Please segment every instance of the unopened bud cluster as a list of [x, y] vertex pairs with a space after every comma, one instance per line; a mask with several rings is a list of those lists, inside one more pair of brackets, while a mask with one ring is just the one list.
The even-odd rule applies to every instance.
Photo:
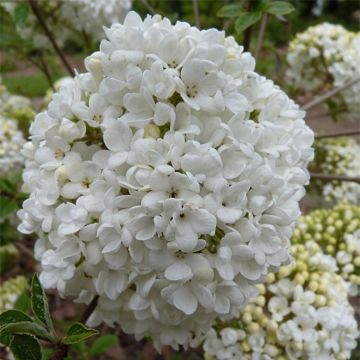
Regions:
[[356, 345], [356, 339], [359, 334], [353, 310], [347, 299], [347, 284], [336, 272], [336, 266], [333, 258], [322, 253], [320, 247], [313, 241], [309, 241], [304, 244], [297, 244], [292, 246], [293, 255], [295, 261], [290, 265], [281, 268], [277, 274], [272, 273], [268, 274], [267, 283], [258, 285], [259, 295], [256, 299], [250, 302], [239, 315], [237, 321], [219, 323], [210, 331], [204, 344], [206, 360], [264, 359], [268, 360], [305, 359], [350, 359], [351, 351]]
[[294, 232], [292, 243], [304, 243], [312, 238], [320, 246], [326, 254], [333, 256], [336, 260], [340, 275], [347, 281], [350, 282], [350, 293], [355, 295], [360, 284], [360, 208], [359, 206], [342, 203], [331, 209], [320, 209], [312, 211], [307, 215], [300, 218], [299, 223]]

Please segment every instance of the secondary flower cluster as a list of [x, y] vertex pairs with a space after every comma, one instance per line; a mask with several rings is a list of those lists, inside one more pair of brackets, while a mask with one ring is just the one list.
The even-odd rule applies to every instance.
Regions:
[[70, 23], [76, 30], [85, 32], [87, 34], [92, 35], [95, 39], [99, 39], [103, 37], [103, 26], [108, 26], [116, 22], [123, 22], [124, 19], [127, 13], [131, 8], [132, 4], [132, 0], [77, 0], [67, 1], [61, 0], [62, 4], [61, 9], [61, 16], [65, 19], [64, 21]]
[[0, 314], [5, 311], [13, 309], [14, 305], [21, 294], [28, 289], [28, 282], [24, 276], [19, 275], [13, 278], [11, 278], [2, 283], [0, 287]]
[[331, 209], [320, 209], [312, 211], [307, 215], [301, 217], [298, 225], [294, 231], [292, 243], [304, 243], [310, 239], [314, 239], [322, 248], [325, 253], [333, 256], [336, 260], [340, 275], [351, 284], [349, 292], [353, 295], [357, 295], [357, 290], [360, 285], [360, 206], [343, 203]]
[[[48, 25], [53, 33], [56, 40], [61, 47], [67, 39], [77, 33], [85, 35], [86, 39], [81, 39], [84, 41], [99, 40], [103, 35], [103, 26], [108, 26], [115, 22], [122, 22], [126, 14], [130, 9], [132, 4], [132, 0], [39, 0], [36, 3], [44, 19], [49, 19]], [[27, 17], [25, 23], [17, 26], [17, 31], [22, 38], [32, 42], [34, 47], [46, 50], [52, 47], [34, 15], [31, 13]], [[19, 6], [24, 6], [23, 0], [14, 0], [9, 2], [5, 2], [1, 4], [15, 20]]]
[[[315, 141], [315, 157], [313, 162], [309, 166], [310, 171], [318, 172], [333, 175], [341, 175], [351, 177], [360, 177], [360, 146], [352, 137], [340, 137], [342, 138], [322, 139]], [[309, 188], [320, 195], [325, 202], [332, 203], [337, 203], [341, 201], [347, 201], [356, 204], [360, 204], [360, 184], [355, 182], [341, 181], [335, 180], [326, 182], [317, 180], [312, 180]]]
[[[341, 86], [350, 80], [360, 76], [360, 67], [358, 66], [360, 59], [360, 32], [355, 33], [348, 31], [340, 25], [335, 25], [327, 23], [323, 23], [315, 26], [309, 27], [305, 32], [298, 34], [290, 44], [287, 57], [287, 60], [290, 67], [287, 74], [289, 79], [297, 88], [305, 90], [312, 90], [321, 89], [322, 91], [327, 87]], [[335, 98], [340, 105], [344, 105], [347, 110], [355, 114], [360, 111], [360, 103], [358, 99], [358, 95], [360, 90], [360, 84], [359, 82], [342, 92]]]
[[359, 335], [353, 309], [347, 299], [347, 284], [336, 272], [336, 266], [333, 258], [322, 253], [318, 245], [312, 240], [303, 245], [293, 245], [292, 249], [295, 261], [292, 265], [282, 267], [277, 275], [269, 273], [266, 285], [258, 285], [260, 295], [249, 304], [245, 308], [240, 314], [237, 321], [226, 323], [219, 322], [208, 334], [204, 346], [206, 360], [219, 360], [260, 359], [264, 360], [329, 359], [349, 359], [351, 355], [351, 350], [356, 347], [356, 339]]
[[[32, 14], [28, 4], [21, 0], [13, 0], [11, 1], [4, 1], [0, 3], [0, 6], [4, 8], [12, 18], [15, 24], [17, 34], [23, 39], [32, 44], [35, 48], [47, 51], [51, 48], [52, 45], [44, 33], [43, 30], [39, 24], [37, 18]], [[59, 4], [57, 1], [49, 0], [40, 0], [36, 2], [44, 19], [51, 19], [51, 30], [59, 46], [62, 46], [70, 33], [69, 29], [65, 26], [62, 27], [58, 26]], [[22, 12], [28, 14], [22, 23], [18, 25], [17, 16], [20, 7], [23, 7]]]
[[14, 120], [6, 118], [0, 115], [0, 176], [2, 176], [20, 169], [23, 166], [24, 158], [21, 154], [21, 149], [25, 142], [22, 132], [18, 129], [17, 122]]
[[313, 134], [303, 121], [304, 113], [271, 81], [254, 72], [255, 60], [234, 39], [215, 29], [201, 31], [181, 21], [172, 26], [168, 19], [155, 16], [142, 20], [135, 12], [127, 14], [124, 25], [116, 24], [106, 31], [107, 39], [101, 42], [100, 49], [85, 60], [88, 73], [78, 75], [73, 84], [68, 84], [54, 94], [47, 111], [39, 114], [30, 128], [31, 141], [25, 145], [26, 167], [24, 174], [24, 191], [31, 193], [19, 214], [22, 221], [19, 230], [25, 233], [35, 232], [40, 236], [34, 250], [44, 269], [40, 277], [45, 288], [57, 288], [61, 294], [75, 296], [79, 302], [88, 302], [96, 295], [100, 296], [97, 308], [90, 319], [92, 326], [103, 321], [110, 325], [120, 324], [126, 333], [134, 333], [138, 339], [151, 335], [157, 345], [196, 345], [210, 326], [215, 316], [224, 316], [238, 311], [256, 291], [254, 284], [263, 280], [268, 272], [289, 261], [289, 239], [300, 212], [298, 204], [309, 178], [306, 166], [313, 156]]
[[33, 120], [35, 113], [31, 101], [26, 97], [19, 95], [14, 95], [9, 92], [5, 85], [3, 85], [0, 76], [0, 113], [3, 117], [15, 120], [20, 124], [27, 126]]

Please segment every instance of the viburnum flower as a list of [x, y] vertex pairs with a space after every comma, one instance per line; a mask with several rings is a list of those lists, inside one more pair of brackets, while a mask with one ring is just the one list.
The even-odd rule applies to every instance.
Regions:
[[24, 233], [36, 232], [39, 236], [34, 253], [44, 268], [40, 278], [45, 288], [57, 288], [62, 296], [74, 296], [78, 302], [86, 303], [99, 294], [98, 304], [88, 324], [120, 325], [125, 332], [135, 334], [137, 340], [150, 335], [157, 346], [199, 345], [215, 316], [233, 316], [256, 292], [255, 284], [264, 280], [268, 272], [289, 261], [289, 237], [300, 213], [298, 203], [310, 178], [305, 167], [313, 156], [313, 134], [303, 121], [304, 113], [272, 82], [254, 72], [255, 61], [234, 39], [215, 29], [201, 31], [181, 21], [173, 25], [165, 18], [148, 16], [144, 21], [134, 12], [130, 12], [123, 23], [104, 30], [108, 38], [101, 42], [99, 50], [84, 60], [88, 73], [78, 75], [54, 94], [47, 110], [37, 116], [30, 129], [31, 141], [25, 145], [26, 167], [24, 174], [24, 190], [30, 194], [19, 213], [22, 222], [18, 229]]
[[22, 146], [24, 145], [25, 141], [24, 137], [22, 133], [18, 128], [17, 123], [15, 120], [5, 118], [2, 116], [0, 116], [0, 175], [3, 176], [21, 169], [20, 168], [23, 166], [24, 161], [24, 157], [21, 153]]
[[258, 284], [259, 296], [251, 301], [240, 313], [236, 320], [225, 322], [218, 321], [214, 327], [210, 330], [203, 345], [206, 360], [214, 360], [261, 359], [265, 360], [326, 359], [350, 359], [352, 349], [356, 348], [356, 340], [359, 334], [353, 309], [347, 299], [348, 284], [338, 275], [335, 260], [322, 252], [320, 248], [312, 239], [305, 243], [293, 245], [292, 250], [295, 261], [290, 265], [281, 268], [277, 274], [268, 273], [266, 285]]
[[292, 243], [304, 243], [313, 238], [322, 248], [325, 253], [333, 256], [336, 260], [340, 275], [350, 284], [350, 294], [357, 296], [360, 283], [360, 207], [356, 205], [351, 205], [346, 203], [342, 203], [330, 209], [321, 209], [315, 210], [304, 216], [300, 217], [298, 226], [295, 228]]
[[[360, 177], [360, 145], [352, 137], [341, 137], [332, 139], [320, 139], [316, 141], [314, 145], [315, 151], [315, 159], [310, 163], [309, 168], [311, 171], [324, 173], [332, 175], [339, 175], [351, 177]], [[323, 181], [316, 180], [312, 180], [308, 189], [319, 195], [326, 203], [335, 204], [341, 201], [345, 201], [356, 204], [360, 204], [360, 184], [349, 181], [341, 181], [335, 180], [324, 183]]]
[[[309, 27], [305, 32], [297, 34], [289, 46], [287, 57], [289, 68], [287, 72], [287, 76], [289, 80], [295, 87], [306, 91], [311, 90], [311, 91], [343, 85], [354, 78], [360, 76], [360, 72], [358, 64], [360, 60], [360, 32], [350, 32], [340, 25], [336, 25], [328, 23], [323, 23], [318, 25]], [[346, 89], [331, 100], [337, 102], [339, 112], [348, 112], [352, 114], [357, 114], [360, 110], [360, 103], [358, 99], [358, 93], [360, 89], [359, 82]]]

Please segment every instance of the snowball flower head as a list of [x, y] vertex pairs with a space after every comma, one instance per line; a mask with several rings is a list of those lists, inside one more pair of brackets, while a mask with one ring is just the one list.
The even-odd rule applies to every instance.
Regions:
[[24, 158], [21, 154], [21, 149], [25, 142], [22, 132], [18, 129], [17, 122], [14, 120], [10, 119], [0, 116], [0, 175], [4, 176], [5, 175], [20, 169], [24, 162]]
[[302, 244], [311, 239], [315, 240], [321, 247], [325, 253], [333, 256], [336, 260], [340, 275], [350, 284], [350, 294], [357, 296], [360, 283], [360, 207], [356, 205], [351, 205], [347, 203], [342, 203], [330, 209], [321, 209], [315, 210], [304, 216], [299, 219], [299, 223], [294, 232], [292, 242]]
[[[360, 60], [360, 32], [350, 32], [340, 25], [336, 25], [328, 23], [323, 23], [318, 25], [309, 27], [305, 32], [297, 34], [293, 41], [289, 44], [289, 50], [287, 56], [289, 67], [287, 74], [288, 79], [296, 88], [304, 90], [320, 90], [337, 86], [341, 86], [353, 79], [360, 76], [360, 69], [358, 65]], [[358, 98], [358, 94], [360, 90], [360, 83], [358, 82], [331, 99], [340, 106], [345, 107], [349, 113], [356, 114], [360, 111], [360, 103]]]
[[322, 252], [319, 246], [314, 241], [309, 241], [304, 244], [293, 245], [292, 249], [295, 261], [291, 265], [281, 268], [277, 274], [269, 273], [266, 284], [258, 285], [260, 295], [248, 304], [240, 313], [236, 321], [226, 322], [218, 322], [214, 328], [210, 330], [204, 343], [205, 360], [272, 359], [350, 359], [352, 349], [356, 348], [356, 340], [359, 335], [354, 312], [347, 298], [347, 284], [336, 272], [335, 260]]
[[27, 158], [24, 174], [24, 191], [31, 193], [18, 214], [22, 221], [18, 229], [25, 233], [36, 232], [39, 236], [34, 253], [42, 265], [41, 281], [46, 288], [57, 288], [61, 295], [75, 296], [78, 302], [87, 302], [98, 294], [98, 305], [89, 322], [93, 326], [105, 321], [109, 325], [119, 324], [125, 332], [135, 334], [137, 340], [150, 335], [157, 346], [197, 345], [216, 316], [232, 316], [257, 292], [254, 284], [263, 280], [268, 272], [289, 260], [289, 239], [299, 212], [298, 203], [309, 177], [306, 167], [312, 156], [313, 133], [303, 122], [304, 113], [272, 82], [254, 72], [255, 61], [234, 39], [215, 29], [201, 31], [183, 22], [173, 24], [157, 15], [143, 20], [135, 13], [130, 11], [122, 25], [116, 24], [106, 31], [107, 39], [101, 42], [99, 50], [84, 60], [88, 73], [78, 75], [73, 83], [63, 87], [53, 97], [47, 110], [37, 116], [30, 129], [31, 141], [23, 148]]

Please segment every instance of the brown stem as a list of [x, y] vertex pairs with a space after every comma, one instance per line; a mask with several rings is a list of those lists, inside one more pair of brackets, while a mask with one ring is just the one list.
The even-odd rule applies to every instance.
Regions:
[[264, 13], [261, 20], [258, 36], [256, 44], [255, 55], [255, 59], [257, 59], [259, 55], [263, 43], [267, 21], [268, 16], [267, 13]]
[[73, 70], [67, 60], [65, 56], [57, 44], [54, 37], [41, 14], [40, 10], [34, 0], [28, 0], [34, 14], [45, 33], [52, 45], [54, 49], [59, 56], [65, 67], [71, 76], [74, 76], [75, 74]]
[[327, 181], [337, 180], [340, 181], [353, 182], [360, 183], [360, 177], [349, 177], [345, 176], [328, 174], [318, 173], [310, 173], [311, 177], [311, 178], [316, 179]]
[[81, 324], [82, 323], [86, 323], [92, 313], [95, 309], [97, 305], [99, 297], [100, 296], [96, 295], [86, 308], [83, 313], [80, 319]]
[[40, 61], [41, 66], [40, 66], [49, 84], [53, 91], [55, 91], [54, 84], [54, 83], [51, 76], [49, 69], [46, 63], [43, 58], [43, 54], [40, 53], [38, 56], [38, 57]]
[[335, 88], [320, 96], [309, 102], [301, 107], [302, 110], [308, 110], [324, 102], [329, 98], [346, 89], [350, 87], [356, 83], [360, 81], [360, 76], [359, 76], [352, 79], [354, 80], [349, 81], [343, 85]]
[[91, 42], [91, 40], [88, 34], [83, 30], [82, 29], [81, 33], [83, 37], [85, 44], [86, 47], [88, 52], [91, 53], [92, 49]]
[[32, 259], [34, 259], [34, 255], [32, 251], [27, 248], [23, 243], [19, 241], [16, 241], [14, 242], [16, 247], [18, 247], [21, 251]]
[[156, 12], [154, 8], [149, 4], [147, 0], [141, 0], [144, 5], [147, 9], [152, 15], [156, 14]]
[[[70, 346], [65, 344], [59, 344], [55, 346], [55, 350], [53, 354], [49, 359], [50, 360], [62, 360], [66, 358], [68, 354]], [[99, 297], [97, 294], [85, 309], [83, 313], [80, 318], [80, 322], [85, 324], [96, 307], [98, 302]]]
[[244, 51], [249, 51], [250, 49], [250, 45], [252, 33], [252, 26], [249, 26], [244, 32], [244, 42], [243, 40]]
[[200, 29], [200, 19], [199, 12], [198, 1], [196, 0], [192, 0], [192, 4], [194, 19], [195, 24], [198, 29]]
[[60, 344], [56, 345], [54, 353], [49, 357], [49, 360], [62, 360], [66, 358], [69, 350], [69, 345], [63, 344]]
[[[250, 47], [252, 34], [252, 30], [253, 26], [249, 26], [244, 32], [244, 37], [243, 41], [244, 51], [250, 51]], [[250, 12], [252, 8], [252, 1], [250, 0], [248, 4], [248, 11]]]
[[315, 138], [317, 139], [332, 138], [346, 136], [360, 135], [360, 129], [358, 130], [346, 131], [330, 134], [324, 134], [316, 135]]

